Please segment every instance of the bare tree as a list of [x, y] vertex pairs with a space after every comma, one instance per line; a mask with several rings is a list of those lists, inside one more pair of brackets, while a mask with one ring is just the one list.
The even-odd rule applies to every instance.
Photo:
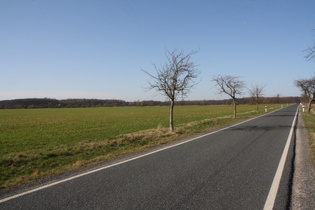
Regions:
[[313, 103], [315, 96], [315, 77], [310, 78], [312, 79], [305, 79], [295, 80], [295, 85], [303, 92], [303, 96], [305, 96], [308, 100], [308, 113], [310, 113], [312, 101]]
[[[305, 57], [307, 61], [311, 61], [311, 60], [315, 61], [315, 41], [313, 47], [311, 47], [305, 50], [307, 53], [307, 55]], [[315, 32], [315, 29], [313, 29], [314, 30]]]
[[249, 89], [248, 89], [250, 96], [256, 104], [256, 110], [258, 113], [259, 109], [258, 106], [261, 101], [261, 97], [263, 96], [263, 91], [265, 87], [265, 85], [263, 86], [264, 85], [259, 85], [255, 84], [257, 85], [251, 85], [253, 86]]
[[197, 84], [194, 81], [197, 77], [199, 73], [196, 68], [196, 64], [190, 60], [192, 55], [198, 52], [193, 51], [186, 55], [181, 51], [173, 50], [175, 51], [170, 52], [166, 50], [166, 56], [167, 60], [164, 65], [158, 67], [154, 64], [156, 75], [153, 75], [146, 71], [143, 71], [147, 74], [153, 79], [153, 82], [148, 82], [149, 84], [148, 90], [154, 89], [164, 95], [167, 96], [170, 101], [170, 130], [172, 131], [174, 130], [173, 115], [175, 100], [179, 97], [177, 96], [185, 97], [193, 86]]
[[217, 75], [219, 76], [214, 76], [212, 80], [215, 82], [218, 87], [220, 95], [222, 93], [229, 95], [232, 98], [234, 106], [234, 118], [236, 118], [236, 107], [237, 103], [236, 99], [236, 95], [241, 95], [242, 93], [243, 88], [245, 87], [245, 83], [241, 80], [240, 81], [240, 77], [236, 76], [227, 75], [223, 76], [221, 75]]
[[307, 61], [311, 61], [311, 60], [315, 61], [315, 44], [314, 42], [314, 46], [309, 48], [305, 50], [307, 53], [307, 55], [305, 57]]

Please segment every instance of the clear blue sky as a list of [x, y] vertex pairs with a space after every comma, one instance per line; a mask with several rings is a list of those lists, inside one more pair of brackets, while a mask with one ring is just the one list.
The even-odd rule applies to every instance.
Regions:
[[[150, 79], [141, 69], [154, 73], [153, 64], [161, 64], [165, 62], [165, 49], [171, 50], [178, 49], [188, 53], [193, 50], [200, 50], [191, 59], [198, 64], [200, 82], [184, 100], [222, 99], [227, 97], [219, 94], [211, 81], [212, 76], [220, 74], [241, 76], [248, 86], [255, 84], [266, 85], [264, 96], [299, 96], [300, 92], [293, 84], [294, 80], [314, 76], [315, 62], [307, 62], [303, 50], [314, 45], [315, 39], [315, 0], [309, 0], [173, 0], [26, 0], [0, 0], [0, 100], [22, 98], [44, 97], [61, 99], [75, 98], [121, 99], [126, 101], [145, 100], [165, 100], [164, 96], [158, 95], [153, 91], [146, 92], [144, 88]], [[244, 96], [248, 96], [246, 90]]]

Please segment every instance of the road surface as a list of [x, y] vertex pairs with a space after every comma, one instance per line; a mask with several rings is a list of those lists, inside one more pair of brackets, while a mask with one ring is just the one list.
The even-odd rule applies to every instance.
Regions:
[[[179, 145], [168, 145], [157, 151], [151, 150], [147, 153], [143, 153], [132, 158], [106, 165], [98, 170], [61, 180], [17, 195], [0, 200], [0, 209], [136, 209], [250, 209], [287, 209], [290, 205], [290, 200], [292, 176], [292, 166], [294, 154], [294, 140], [288, 139], [296, 115], [297, 105], [293, 105], [255, 119], [184, 142], [179, 140]], [[283, 153], [287, 144], [287, 154]], [[281, 158], [283, 162], [283, 170], [281, 170]], [[277, 173], [280, 178], [274, 178]], [[279, 184], [272, 184], [278, 180]]]

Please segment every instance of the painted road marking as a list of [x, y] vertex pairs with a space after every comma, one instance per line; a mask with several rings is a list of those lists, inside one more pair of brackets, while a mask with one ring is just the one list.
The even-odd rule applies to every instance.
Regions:
[[297, 109], [294, 120], [293, 121], [287, 141], [280, 160], [277, 170], [270, 189], [266, 202], [264, 206], [264, 210], [271, 210], [273, 209], [276, 198], [280, 183], [284, 168], [288, 152], [292, 137], [294, 130], [295, 125], [298, 113], [298, 109]]

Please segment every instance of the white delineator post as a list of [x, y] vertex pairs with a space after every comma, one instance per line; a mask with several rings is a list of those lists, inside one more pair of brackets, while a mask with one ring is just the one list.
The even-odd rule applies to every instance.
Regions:
[[305, 112], [305, 108], [304, 104], [300, 104], [302, 105], [303, 113]]

